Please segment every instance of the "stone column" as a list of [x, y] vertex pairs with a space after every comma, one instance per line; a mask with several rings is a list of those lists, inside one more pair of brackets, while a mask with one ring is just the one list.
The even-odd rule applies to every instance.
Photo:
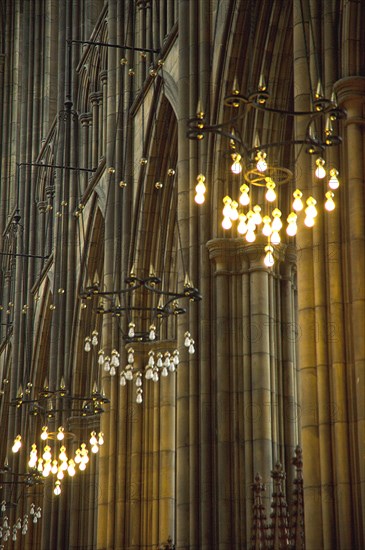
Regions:
[[102, 98], [102, 92], [92, 92], [89, 97], [91, 102], [92, 120], [92, 140], [91, 159], [91, 163], [92, 167], [96, 167], [98, 164], [100, 153], [100, 148], [101, 144], [99, 140], [100, 124], [100, 114], [99, 116], [100, 105]]
[[[81, 126], [81, 158], [80, 162], [82, 168], [96, 168], [92, 163], [90, 152], [90, 128], [92, 125], [92, 113], [83, 113], [79, 115], [79, 119]], [[79, 178], [80, 176], [81, 190], [81, 195], [86, 189], [88, 184], [88, 180], [91, 173], [85, 172], [81, 172]]]
[[[364, 380], [365, 362], [365, 288], [364, 284], [365, 262], [365, 173], [363, 160], [365, 141], [364, 133], [365, 123], [365, 76], [355, 76], [344, 78], [336, 82], [334, 88], [337, 94], [339, 105], [346, 109], [347, 115], [344, 125], [344, 154], [347, 161], [342, 180], [340, 203], [342, 221], [346, 229], [342, 234], [344, 246], [344, 262], [343, 267], [346, 290], [345, 322], [348, 328], [345, 334], [346, 370], [341, 377], [341, 385], [337, 385], [336, 398], [340, 410], [346, 409], [349, 402], [348, 416], [350, 439], [342, 428], [336, 448], [338, 459], [338, 470], [336, 474], [336, 480], [338, 484], [339, 532], [342, 548], [364, 546], [363, 520], [365, 508], [364, 426], [365, 414], [365, 384]], [[338, 378], [341, 373], [337, 364]]]

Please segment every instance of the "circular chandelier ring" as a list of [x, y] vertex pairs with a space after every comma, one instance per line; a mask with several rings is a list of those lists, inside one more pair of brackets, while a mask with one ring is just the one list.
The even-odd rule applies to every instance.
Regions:
[[293, 176], [292, 172], [288, 169], [283, 167], [268, 167], [265, 173], [261, 172], [256, 168], [249, 170], [244, 174], [244, 178], [249, 184], [254, 185], [258, 187], [265, 187], [267, 182], [268, 177], [274, 181], [277, 186], [283, 185], [287, 183], [291, 180]]

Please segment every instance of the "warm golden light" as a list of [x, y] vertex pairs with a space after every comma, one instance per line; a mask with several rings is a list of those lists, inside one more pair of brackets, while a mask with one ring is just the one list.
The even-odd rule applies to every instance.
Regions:
[[267, 267], [271, 267], [274, 265], [273, 248], [271, 245], [266, 245], [265, 248], [266, 256], [265, 254], [264, 262]]
[[334, 190], [338, 189], [339, 185], [338, 175], [338, 171], [334, 168], [330, 170], [330, 178], [328, 184], [331, 189]]
[[232, 152], [231, 157], [233, 161], [233, 165], [232, 163], [231, 168], [232, 173], [237, 175], [241, 173], [242, 171], [241, 158], [242, 158], [240, 154], [238, 153], [233, 153]]
[[333, 211], [335, 208], [335, 204], [333, 200], [334, 194], [333, 192], [329, 191], [325, 193], [326, 198], [325, 207], [327, 211]]
[[324, 166], [325, 162], [323, 158], [319, 157], [320, 158], [317, 158], [315, 162], [317, 167], [315, 171], [315, 174], [317, 178], [322, 179], [326, 176], [326, 171], [324, 168]]

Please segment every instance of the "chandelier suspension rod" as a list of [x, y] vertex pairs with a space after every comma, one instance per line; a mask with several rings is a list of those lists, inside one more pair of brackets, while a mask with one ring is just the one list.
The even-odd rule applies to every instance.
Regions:
[[130, 46], [114, 44], [96, 41], [80, 40], [73, 39], [73, 40], [66, 41], [70, 44], [75, 43], [93, 45], [99, 46], [116, 48], [124, 50], [137, 51], [151, 53], [158, 53], [161, 51], [160, 50], [148, 48], [145, 48]]
[[18, 166], [35, 166], [49, 168], [62, 169], [78, 171], [89, 172], [96, 172], [96, 168], [91, 168], [75, 167], [63, 165], [50, 164], [46, 164], [41, 162], [24, 162], [20, 163], [17, 163]]

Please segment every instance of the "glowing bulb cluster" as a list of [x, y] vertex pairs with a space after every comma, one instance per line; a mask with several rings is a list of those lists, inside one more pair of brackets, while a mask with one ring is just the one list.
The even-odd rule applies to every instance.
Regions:
[[195, 187], [195, 191], [196, 193], [194, 199], [197, 204], [203, 204], [205, 201], [206, 186], [205, 185], [205, 177], [202, 173], [197, 176], [197, 184]]
[[[245, 183], [240, 186], [240, 195], [237, 202], [231, 197], [227, 195], [223, 198], [223, 213], [222, 227], [226, 230], [233, 228], [233, 223], [237, 221], [237, 232], [244, 237], [248, 243], [253, 243], [256, 239], [257, 233], [260, 226], [263, 235], [269, 239], [268, 247], [279, 245], [281, 241], [280, 233], [283, 227], [282, 212], [279, 208], [275, 207], [271, 210], [271, 205], [277, 201], [276, 182], [268, 175], [259, 176], [259, 182], [265, 182], [266, 191], [265, 196], [266, 203], [263, 208], [259, 205], [250, 206], [250, 187]], [[286, 218], [286, 232], [289, 237], [293, 237], [297, 234], [298, 226], [298, 216], [303, 210], [305, 214], [304, 224], [308, 227], [314, 227], [317, 211], [317, 200], [312, 196], [303, 199], [303, 192], [297, 188], [293, 193], [292, 208]], [[325, 210], [330, 211], [335, 209], [334, 192], [339, 187], [338, 172], [335, 168], [330, 168], [329, 173], [328, 189], [325, 195]], [[265, 152], [258, 150], [255, 158], [256, 162], [256, 170], [255, 175], [266, 172], [268, 168]], [[315, 176], [320, 179], [326, 178], [325, 159], [318, 157], [316, 161]], [[271, 250], [267, 248], [264, 262], [268, 267], [272, 265], [274, 257]], [[244, 212], [240, 211], [240, 207], [248, 207], [248, 211]], [[237, 161], [237, 152], [231, 158]]]
[[[85, 443], [81, 443], [80, 447], [76, 451], [73, 457], [67, 456], [67, 450], [63, 442], [65, 438], [65, 431], [62, 425], [59, 427], [56, 433], [49, 433], [47, 427], [43, 425], [41, 436], [42, 441], [46, 441], [49, 438], [56, 442], [62, 442], [57, 457], [57, 450], [46, 443], [43, 448], [43, 453], [38, 451], [37, 446], [34, 442], [31, 447], [28, 464], [29, 468], [36, 470], [44, 477], [46, 478], [51, 474], [55, 476], [56, 480], [54, 488], [54, 494], [58, 496], [61, 492], [61, 482], [64, 478], [66, 473], [72, 478], [76, 473], [76, 465], [81, 471], [85, 470], [86, 466], [89, 461], [88, 450]], [[97, 453], [100, 446], [104, 444], [104, 437], [102, 432], [99, 432], [97, 436], [94, 430], [90, 435], [90, 443], [92, 452]]]
[[98, 433], [98, 436], [95, 431], [91, 431], [90, 438], [89, 442], [91, 446], [91, 450], [94, 454], [98, 453], [100, 445], [101, 447], [104, 443], [104, 434], [101, 432]]

